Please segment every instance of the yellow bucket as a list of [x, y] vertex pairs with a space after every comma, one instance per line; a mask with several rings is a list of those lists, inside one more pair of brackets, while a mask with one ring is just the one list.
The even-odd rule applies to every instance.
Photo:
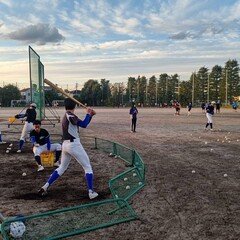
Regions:
[[15, 117], [9, 117], [8, 121], [11, 125], [16, 119]]
[[53, 167], [54, 165], [55, 155], [54, 157], [54, 152], [43, 152], [40, 156], [41, 158], [41, 162], [44, 167]]

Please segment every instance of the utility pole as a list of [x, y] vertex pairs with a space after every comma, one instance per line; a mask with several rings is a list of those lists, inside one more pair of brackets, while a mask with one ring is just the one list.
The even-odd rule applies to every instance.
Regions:
[[226, 91], [225, 96], [226, 94], [226, 101], [225, 99], [226, 102], [226, 106], [228, 102], [228, 71], [226, 68]]
[[210, 89], [209, 88], [210, 74], [208, 74], [208, 78], [207, 89], [207, 101], [209, 104], [209, 96], [210, 94], [209, 93]]
[[158, 103], [158, 91], [157, 78], [156, 81], [156, 105], [155, 103], [156, 107]]
[[178, 103], [180, 99], [180, 76], [179, 74], [178, 81]]
[[195, 71], [193, 74], [192, 87], [192, 105], [194, 105], [194, 91], [195, 77]]
[[147, 104], [148, 98], [147, 97], [148, 93], [147, 82], [147, 78], [146, 80], [146, 106]]

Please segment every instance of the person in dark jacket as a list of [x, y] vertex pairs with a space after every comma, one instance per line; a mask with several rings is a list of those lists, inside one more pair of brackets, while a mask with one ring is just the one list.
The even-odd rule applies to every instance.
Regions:
[[131, 116], [131, 121], [132, 119], [131, 126], [131, 132], [136, 132], [136, 127], [137, 117], [138, 111], [134, 103], [131, 108], [129, 113]]

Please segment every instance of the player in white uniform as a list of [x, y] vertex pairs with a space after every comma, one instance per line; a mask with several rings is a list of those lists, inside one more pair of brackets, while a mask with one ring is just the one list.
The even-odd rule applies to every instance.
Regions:
[[62, 150], [61, 163], [59, 167], [54, 171], [44, 186], [39, 190], [39, 195], [43, 196], [47, 194], [47, 190], [51, 184], [59, 178], [67, 169], [69, 165], [71, 158], [74, 157], [83, 168], [85, 172], [85, 176], [88, 188], [88, 194], [90, 199], [96, 198], [98, 195], [93, 188], [93, 172], [91, 164], [89, 158], [82, 145], [79, 138], [78, 129], [79, 127], [86, 128], [90, 122], [94, 114], [95, 116], [95, 111], [89, 108], [87, 109], [87, 113], [84, 120], [80, 120], [74, 113], [75, 107], [76, 107], [76, 103], [70, 99], [68, 97], [65, 101], [65, 106], [66, 112], [62, 120], [63, 141]]
[[59, 166], [59, 159], [61, 155], [61, 144], [57, 143], [53, 143], [53, 145], [50, 140], [50, 136], [47, 130], [42, 128], [41, 127], [41, 121], [39, 120], [35, 120], [33, 124], [34, 128], [30, 133], [30, 138], [33, 145], [33, 151], [35, 158], [36, 163], [37, 161], [38, 167], [38, 172], [44, 170], [44, 168], [42, 165], [41, 160], [41, 156], [40, 158], [41, 153], [49, 151], [53, 152], [54, 151], [56, 153], [54, 166]]
[[33, 128], [33, 123], [36, 119], [36, 110], [35, 110], [37, 106], [35, 103], [31, 103], [29, 108], [26, 110], [25, 114], [19, 114], [14, 117], [18, 119], [20, 118], [24, 118], [26, 117], [25, 123], [22, 131], [19, 143], [19, 150], [16, 152], [21, 153], [22, 151], [22, 149], [25, 141], [28, 136], [28, 135]]

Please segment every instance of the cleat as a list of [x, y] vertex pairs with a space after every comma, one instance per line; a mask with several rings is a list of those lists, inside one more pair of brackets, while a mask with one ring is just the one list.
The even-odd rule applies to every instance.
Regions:
[[60, 165], [59, 161], [58, 161], [53, 164], [55, 167], [59, 167]]
[[91, 190], [89, 192], [89, 198], [92, 199], [96, 198], [98, 195], [98, 193]]
[[44, 170], [44, 167], [42, 165], [38, 165], [38, 167], [37, 171], [39, 172]]
[[46, 191], [42, 188], [38, 191], [38, 195], [44, 197], [42, 196], [46, 196], [47, 195], [47, 191]]
[[22, 152], [19, 148], [19, 150], [17, 150], [17, 153], [21, 153]]

